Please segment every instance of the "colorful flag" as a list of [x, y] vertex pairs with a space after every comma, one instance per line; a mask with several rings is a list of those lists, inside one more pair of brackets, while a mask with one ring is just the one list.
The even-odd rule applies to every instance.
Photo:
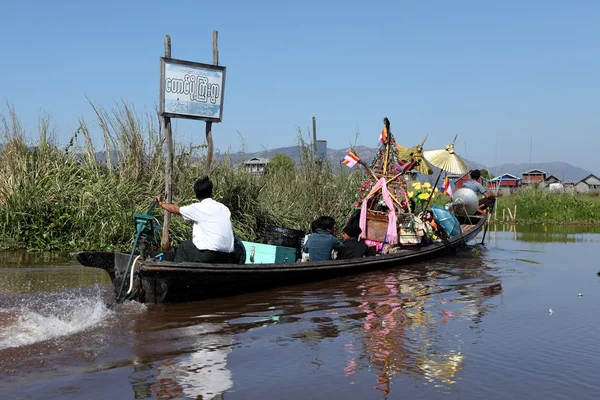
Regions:
[[443, 188], [443, 193], [447, 194], [448, 196], [453, 197], [453, 194], [448, 176], [447, 175], [444, 179]]
[[403, 164], [401, 160], [399, 163], [400, 170], [405, 173], [406, 172], [410, 170], [415, 164], [415, 162], [413, 161], [407, 161], [404, 163]]
[[344, 158], [341, 162], [346, 165], [350, 168], [351, 168], [355, 165], [360, 161], [360, 159], [354, 152], [350, 151]]
[[384, 127], [379, 138], [378, 142], [378, 146], [380, 146], [385, 143], [387, 142], [388, 132], [386, 127]]

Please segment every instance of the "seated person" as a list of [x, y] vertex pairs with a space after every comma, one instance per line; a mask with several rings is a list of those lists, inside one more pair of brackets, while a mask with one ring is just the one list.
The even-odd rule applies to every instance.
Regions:
[[327, 261], [332, 259], [331, 255], [333, 250], [341, 250], [344, 246], [333, 234], [335, 226], [335, 220], [329, 216], [323, 216], [316, 219], [311, 225], [314, 232], [308, 238], [303, 247], [302, 251], [309, 254], [309, 261]]
[[337, 259], [348, 259], [367, 256], [375, 256], [375, 252], [363, 242], [359, 240], [359, 237], [362, 232], [360, 226], [356, 224], [348, 225], [343, 229], [342, 236], [344, 240], [343, 243], [344, 247], [338, 251]]
[[481, 194], [484, 197], [479, 200], [479, 206], [477, 212], [482, 214], [486, 214], [489, 209], [493, 208], [497, 195], [486, 192], [486, 189], [478, 181], [481, 175], [479, 170], [475, 168], [470, 174], [471, 179], [464, 182], [461, 187], [471, 189], [477, 195]]
[[232, 227], [230, 210], [225, 205], [212, 199], [213, 182], [207, 177], [197, 179], [194, 185], [194, 191], [198, 201], [187, 206], [180, 207], [175, 204], [162, 202], [161, 197], [156, 197], [159, 205], [164, 209], [172, 213], [182, 215], [183, 219], [193, 221], [192, 239], [181, 242], [176, 251], [175, 262], [233, 263], [234, 253], [234, 237]]

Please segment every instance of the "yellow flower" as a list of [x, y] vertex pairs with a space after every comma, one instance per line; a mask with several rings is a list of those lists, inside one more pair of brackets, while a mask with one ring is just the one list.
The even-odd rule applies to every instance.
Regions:
[[421, 185], [418, 181], [417, 183], [413, 183], [413, 185], [412, 185], [415, 190], [419, 190], [421, 189]]
[[432, 191], [431, 187], [430, 189], [429, 187], [427, 190], [428, 193], [431, 193]]
[[411, 192], [408, 192], [408, 197], [411, 198], [414, 196], [414, 192], [413, 191], [409, 191]]
[[436, 187], [434, 191], [434, 193], [438, 193], [439, 191], [437, 187]]
[[422, 186], [424, 187], [422, 188], [429, 189], [431, 186], [429, 182], [425, 182]]
[[427, 193], [422, 193], [418, 195], [418, 198], [422, 200], [425, 200], [429, 198], [429, 194]]

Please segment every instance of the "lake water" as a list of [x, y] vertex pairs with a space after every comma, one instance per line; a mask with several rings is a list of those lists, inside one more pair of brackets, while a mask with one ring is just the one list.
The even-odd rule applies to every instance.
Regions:
[[486, 246], [473, 245], [451, 256], [417, 264], [412, 270], [392, 269], [210, 301], [170, 305], [123, 304], [108, 309], [113, 290], [104, 271], [80, 267], [69, 256], [0, 252], [0, 399], [446, 399], [598, 399], [598, 372], [600, 365], [600, 310], [598, 246], [600, 228], [533, 226], [500, 226], [486, 237]]

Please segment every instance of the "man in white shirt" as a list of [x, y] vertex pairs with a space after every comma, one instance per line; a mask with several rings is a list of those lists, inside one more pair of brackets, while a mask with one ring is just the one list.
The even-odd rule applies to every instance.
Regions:
[[175, 262], [182, 262], [227, 263], [232, 262], [234, 249], [234, 237], [232, 227], [230, 210], [224, 205], [212, 199], [213, 182], [207, 177], [197, 179], [194, 185], [194, 191], [198, 201], [187, 206], [180, 207], [175, 204], [162, 202], [161, 197], [157, 196], [158, 204], [164, 209], [172, 213], [179, 214], [186, 220], [193, 221], [192, 239], [181, 242], [177, 249], [175, 257]]

